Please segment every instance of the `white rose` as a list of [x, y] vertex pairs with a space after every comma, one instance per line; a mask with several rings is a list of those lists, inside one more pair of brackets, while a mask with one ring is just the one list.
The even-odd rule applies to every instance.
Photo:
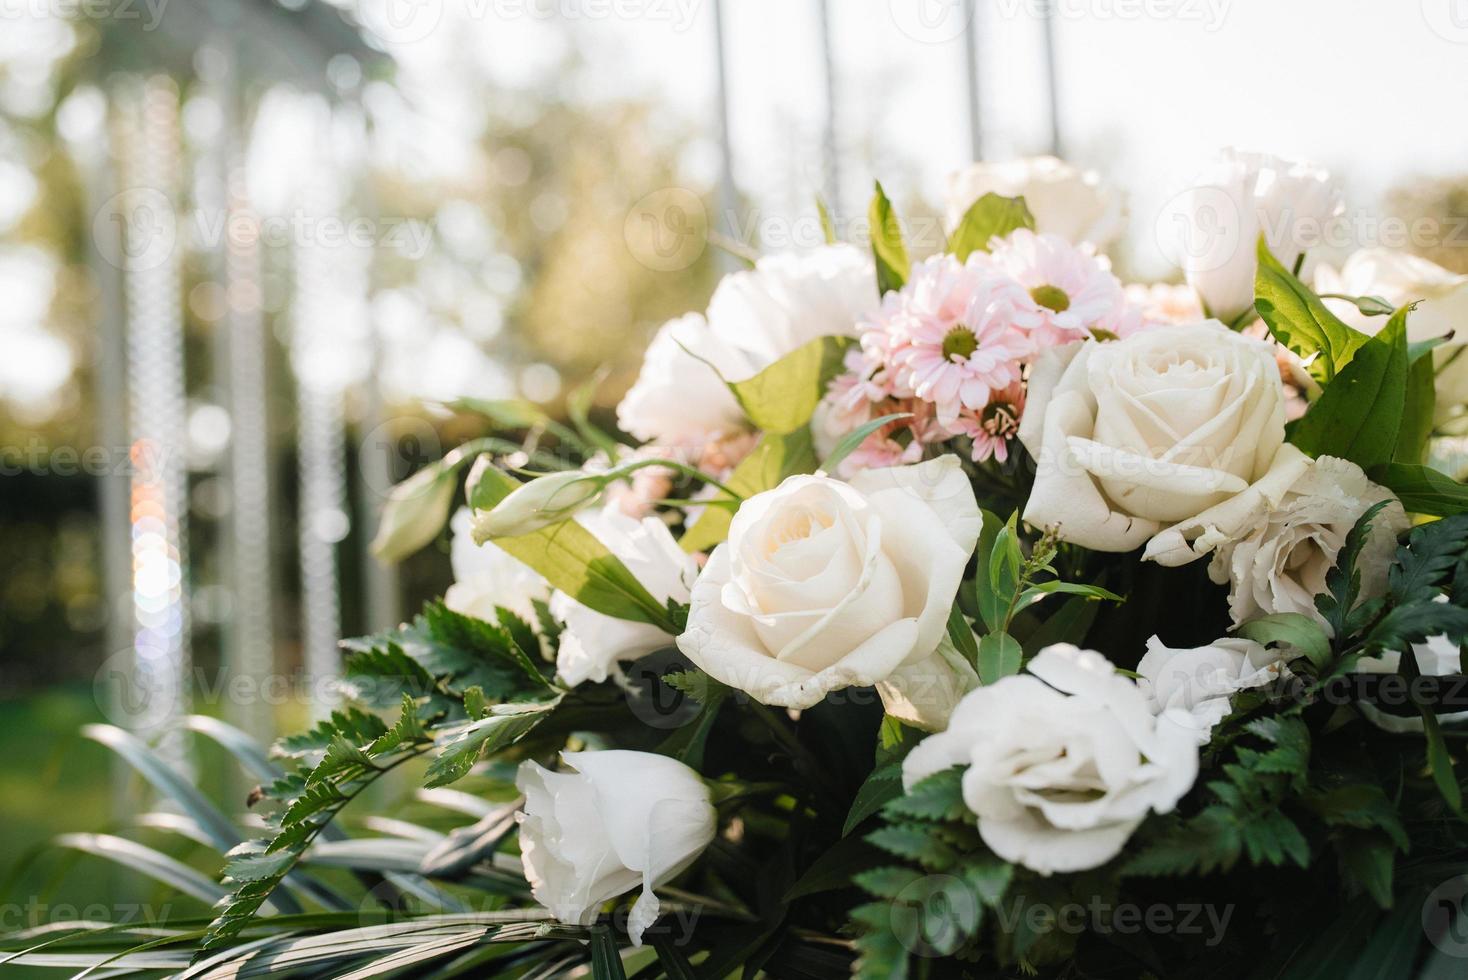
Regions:
[[[856, 336], [858, 319], [879, 305], [873, 262], [868, 251], [840, 243], [804, 251], [765, 256], [758, 259], [754, 269], [730, 274], [721, 281], [710, 300], [707, 316], [711, 330], [724, 343], [747, 354], [755, 372], [822, 336]], [[742, 380], [742, 376], [725, 376], [730, 381]]]
[[822, 476], [794, 476], [774, 489], [745, 499], [732, 521], [728, 540], [715, 549], [693, 589], [687, 631], [677, 639], [679, 648], [705, 672], [769, 705], [802, 708], [817, 704], [830, 690], [890, 683], [913, 693], [922, 681], [908, 678], [904, 670], [921, 671], [945, 634], [948, 615], [983, 522], [971, 486], [955, 455], [915, 465], [862, 472], [848, 484]]
[[1230, 149], [1225, 151], [1197, 177], [1190, 188], [1173, 198], [1159, 225], [1159, 234], [1176, 235], [1174, 257], [1190, 284], [1199, 292], [1211, 315], [1230, 323], [1253, 304], [1258, 237], [1263, 232], [1273, 254], [1285, 268], [1291, 268], [1305, 249], [1319, 242], [1322, 229], [1343, 210], [1342, 196], [1325, 170], [1304, 163]]
[[[1436, 369], [1437, 421], [1441, 423], [1468, 409], [1468, 330], [1468, 276], [1453, 273], [1426, 259], [1402, 251], [1372, 247], [1353, 253], [1338, 271], [1326, 265], [1316, 269], [1315, 286], [1319, 292], [1358, 296], [1378, 296], [1394, 306], [1422, 300], [1407, 318], [1408, 340], [1415, 343], [1456, 333], [1456, 339], [1434, 350]], [[1375, 334], [1387, 323], [1387, 316], [1366, 316], [1353, 303], [1327, 298], [1326, 305], [1347, 323], [1368, 334]]]
[[1357, 464], [1333, 457], [1321, 457], [1313, 461], [1279, 501], [1268, 507], [1260, 500], [1240, 535], [1219, 544], [1208, 570], [1214, 582], [1230, 584], [1230, 612], [1235, 625], [1269, 614], [1295, 612], [1323, 621], [1315, 606], [1315, 597], [1327, 591], [1326, 578], [1352, 525], [1369, 507], [1381, 501], [1390, 501], [1375, 519], [1358, 563], [1363, 598], [1383, 594], [1398, 534], [1409, 525], [1402, 506], [1388, 490], [1371, 482]]
[[1013, 675], [971, 692], [956, 707], [946, 731], [923, 740], [903, 761], [903, 782], [908, 789], [926, 777], [956, 766], [967, 766], [962, 783], [964, 802], [976, 816], [980, 837], [998, 856], [1044, 874], [1092, 869], [1113, 858], [1149, 812], [1168, 813], [1194, 783], [1198, 768], [1198, 744], [1188, 716], [1169, 710], [1155, 717], [1142, 691], [1099, 654], [1064, 644], [1044, 648], [1029, 664], [1028, 675]]
[[1139, 685], [1154, 715], [1172, 710], [1190, 718], [1200, 744], [1208, 742], [1212, 730], [1231, 711], [1231, 696], [1239, 691], [1268, 684], [1277, 679], [1283, 669], [1279, 656], [1255, 641], [1238, 637], [1223, 638], [1201, 647], [1186, 649], [1171, 649], [1154, 636], [1148, 640], [1147, 651], [1138, 665]]
[[745, 377], [758, 371], [746, 354], [728, 346], [715, 336], [701, 314], [692, 313], [663, 324], [646, 351], [639, 376], [617, 407], [618, 426], [638, 439], [675, 447], [694, 448], [736, 432], [747, 425], [744, 413], [724, 381]]
[[744, 380], [810, 341], [826, 335], [855, 336], [857, 319], [879, 304], [872, 261], [865, 252], [848, 245], [833, 245], [802, 252], [759, 258], [754, 269], [732, 274], [722, 279], [709, 304], [707, 320], [695, 313], [665, 323], [647, 350], [639, 377], [617, 408], [620, 427], [640, 440], [693, 449], [737, 432], [747, 425], [743, 411], [724, 383]]
[[450, 521], [451, 536], [450, 559], [455, 580], [444, 595], [444, 604], [455, 612], [492, 622], [496, 621], [495, 606], [503, 607], [530, 623], [536, 622], [533, 601], [549, 599], [549, 587], [541, 575], [491, 542], [480, 545], [475, 544], [472, 533], [473, 516], [469, 508], [460, 508]]
[[[1170, 525], [1189, 519], [1228, 524], [1235, 510], [1260, 494], [1278, 494], [1304, 465], [1304, 456], [1284, 443], [1284, 394], [1272, 345], [1238, 335], [1214, 321], [1139, 333], [1118, 341], [1088, 341], [1043, 351], [1030, 376], [1028, 399], [1018, 436], [1037, 461], [1037, 472], [1024, 519], [1036, 527], [1058, 526], [1061, 538], [1094, 550], [1120, 552], [1135, 549]], [[1199, 555], [1154, 552], [1150, 545], [1146, 556], [1176, 565]]]
[[642, 752], [615, 750], [561, 753], [573, 773], [554, 773], [529, 760], [521, 764], [515, 783], [525, 798], [524, 810], [518, 814], [522, 864], [534, 897], [562, 922], [585, 925], [594, 921], [599, 905], [640, 885], [643, 890], [631, 909], [627, 932], [635, 945], [641, 945], [642, 932], [656, 920], [660, 904], [653, 891], [691, 865], [713, 839], [718, 824], [708, 787], [694, 770], [671, 758]]
[[1117, 237], [1123, 228], [1121, 199], [1118, 194], [1102, 184], [1096, 172], [1081, 170], [1052, 156], [1042, 156], [997, 163], [979, 162], [949, 176], [946, 204], [945, 226], [951, 233], [974, 202], [988, 192], [1008, 197], [1022, 196], [1035, 220], [1037, 233], [1055, 233], [1073, 243], [1089, 242], [1101, 248]]
[[[589, 608], [558, 591], [551, 600], [551, 612], [566, 625], [558, 644], [557, 671], [565, 682], [573, 687], [586, 680], [603, 681], [616, 661], [630, 660], [673, 645], [672, 637], [654, 625], [610, 617]], [[654, 516], [635, 520], [609, 508], [577, 519], [626, 566], [629, 571], [661, 604], [669, 600], [687, 603], [698, 569], [696, 560], [680, 548], [665, 523]]]

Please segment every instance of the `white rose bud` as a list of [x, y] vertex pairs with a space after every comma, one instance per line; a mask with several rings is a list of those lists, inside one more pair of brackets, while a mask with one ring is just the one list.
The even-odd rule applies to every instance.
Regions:
[[579, 512], [596, 504], [605, 488], [603, 475], [581, 471], [566, 471], [539, 476], [512, 491], [490, 510], [475, 510], [474, 531], [479, 540], [526, 535], [572, 518]]
[[[1037, 527], [1057, 527], [1062, 539], [1099, 551], [1128, 552], [1163, 531], [1163, 541], [1150, 544], [1146, 556], [1174, 566], [1203, 555], [1217, 535], [1236, 530], [1257, 497], [1276, 499], [1306, 465], [1305, 456], [1284, 443], [1284, 393], [1272, 345], [1234, 333], [1214, 320], [1137, 334], [1119, 341], [1087, 341], [1044, 351], [1033, 369], [1019, 437], [1037, 461], [1037, 474], [1023, 519]], [[1195, 552], [1189, 548], [1206, 533], [1207, 538]]]
[[1121, 198], [1117, 193], [1103, 185], [1095, 172], [1082, 170], [1052, 156], [1039, 156], [998, 163], [979, 162], [949, 176], [945, 212], [945, 226], [949, 232], [955, 229], [974, 202], [988, 192], [1008, 197], [1022, 196], [1036, 223], [1036, 232], [1057, 234], [1073, 243], [1088, 242], [1103, 248], [1123, 230]]
[[949, 456], [912, 466], [865, 471], [846, 483], [821, 476], [792, 476], [776, 488], [744, 500], [732, 521], [728, 540], [715, 549], [693, 589], [687, 629], [677, 642], [684, 654], [713, 677], [771, 705], [800, 708], [813, 706], [834, 689], [892, 683], [883, 700], [905, 686], [908, 697], [917, 697], [917, 685], [908, 683], [903, 670], [921, 670], [944, 636], [949, 612], [983, 522], [972, 489], [956, 456]]
[[1272, 508], [1259, 504], [1242, 534], [1219, 545], [1208, 568], [1214, 582], [1230, 584], [1229, 609], [1235, 625], [1269, 614], [1295, 612], [1324, 622], [1315, 605], [1315, 597], [1327, 591], [1326, 578], [1353, 524], [1368, 508], [1381, 501], [1390, 501], [1375, 517], [1358, 564], [1363, 599], [1383, 595], [1398, 535], [1410, 525], [1402, 506], [1388, 490], [1371, 482], [1358, 465], [1345, 460], [1324, 456], [1314, 460]]
[[1230, 713], [1232, 695], [1242, 690], [1266, 685], [1276, 680], [1284, 669], [1278, 654], [1251, 640], [1239, 637], [1222, 638], [1202, 647], [1183, 649], [1168, 648], [1154, 635], [1148, 640], [1147, 651], [1138, 665], [1139, 685], [1155, 715], [1171, 710], [1188, 717], [1200, 744], [1206, 744], [1214, 727]]
[[903, 782], [907, 790], [926, 777], [956, 766], [967, 766], [962, 783], [963, 801], [976, 816], [979, 835], [998, 856], [1044, 875], [1093, 869], [1115, 857], [1149, 812], [1168, 813], [1192, 786], [1198, 771], [1198, 743], [1188, 715], [1170, 711], [1154, 717], [1141, 690], [1099, 654], [1064, 644], [1043, 648], [1028, 665], [1028, 674], [1010, 676], [969, 693], [954, 710], [947, 731], [925, 738], [903, 761]]
[[1174, 259], [1183, 269], [1187, 282], [1197, 290], [1211, 315], [1230, 323], [1253, 304], [1258, 240], [1262, 231], [1272, 253], [1286, 269], [1292, 268], [1304, 250], [1317, 243], [1326, 225], [1343, 210], [1341, 193], [1324, 170], [1305, 163], [1229, 149], [1196, 178], [1192, 187], [1175, 197], [1159, 222], [1159, 236], [1174, 236]]
[[671, 758], [641, 751], [562, 752], [562, 760], [575, 772], [552, 772], [529, 760], [521, 764], [515, 783], [527, 800], [519, 819], [522, 866], [535, 898], [561, 922], [590, 925], [603, 903], [641, 885], [642, 890], [631, 911], [627, 929], [634, 945], [641, 945], [642, 934], [657, 918], [660, 906], [654, 890], [690, 866], [716, 836], [717, 818], [708, 787], [693, 769]]

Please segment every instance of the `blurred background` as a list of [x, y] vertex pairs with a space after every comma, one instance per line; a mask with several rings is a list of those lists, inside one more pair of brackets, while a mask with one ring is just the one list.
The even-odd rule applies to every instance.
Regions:
[[[0, 0], [0, 783], [0, 874], [29, 902], [0, 926], [17, 929], [99, 889], [57, 865], [23, 859], [54, 832], [122, 820], [139, 788], [114, 777], [104, 750], [76, 734], [87, 721], [170, 723], [189, 711], [218, 716], [264, 739], [320, 709], [310, 685], [333, 673], [339, 638], [395, 624], [449, 582], [446, 540], [392, 569], [366, 551], [389, 486], [488, 425], [463, 399], [523, 399], [562, 415], [569, 393], [587, 389], [604, 419], [635, 375], [647, 337], [667, 317], [703, 307], [719, 275], [750, 254], [819, 245], [818, 196], [828, 204], [838, 236], [860, 242], [873, 178], [898, 202], [921, 252], [937, 246], [946, 174], [970, 162], [1052, 152], [1098, 172], [1127, 202], [1127, 233], [1110, 251], [1123, 279], [1176, 279], [1155, 230], [1164, 204], [1220, 145], [1238, 145], [1313, 160], [1336, 172], [1347, 192], [1350, 236], [1321, 251], [1330, 259], [1367, 245], [1406, 247], [1468, 273], [1468, 134], [1451, 107], [1468, 92], [1468, 7], [1455, 0], [1295, 0], [470, 0]], [[175, 750], [205, 786], [230, 788], [217, 759], [190, 756]], [[135, 701], [140, 687], [173, 695]], [[1432, 234], [1409, 232], [1426, 215]]]

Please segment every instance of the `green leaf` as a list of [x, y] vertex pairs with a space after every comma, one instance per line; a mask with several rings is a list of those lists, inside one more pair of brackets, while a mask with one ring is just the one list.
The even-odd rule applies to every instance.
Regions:
[[871, 772], [858, 790], [842, 830], [843, 836], [849, 835], [860, 824], [902, 793], [902, 767], [899, 761], [879, 766]]
[[1345, 827], [1360, 830], [1380, 830], [1399, 850], [1409, 850], [1410, 842], [1395, 805], [1379, 785], [1367, 783], [1349, 783], [1328, 789], [1316, 790], [1304, 795], [1300, 802], [1330, 827]]
[[1335, 564], [1326, 576], [1327, 593], [1316, 597], [1316, 606], [1330, 627], [1334, 636], [1343, 638], [1352, 632], [1348, 627], [1348, 620], [1360, 594], [1360, 571], [1355, 567], [1361, 551], [1369, 535], [1372, 523], [1389, 501], [1380, 501], [1370, 507], [1356, 520], [1337, 554]]
[[196, 870], [169, 856], [131, 840], [107, 834], [75, 833], [59, 835], [54, 841], [55, 845], [106, 859], [144, 875], [167, 886], [169, 890], [190, 896], [210, 906], [225, 896], [226, 890]]
[[1307, 658], [1317, 670], [1322, 670], [1331, 658], [1330, 639], [1316, 620], [1299, 613], [1279, 613], [1261, 617], [1237, 627], [1236, 634], [1265, 645], [1274, 644], [1291, 647]]
[[[766, 433], [752, 452], [734, 469], [726, 483], [731, 489], [747, 497], [775, 487], [790, 475], [814, 472], [817, 464], [809, 428], [800, 428], [793, 433], [782, 435]], [[690, 553], [710, 549], [725, 539], [733, 516], [729, 510], [711, 506], [705, 510], [679, 541], [680, 547]]]
[[590, 927], [591, 970], [593, 980], [625, 980], [625, 973], [616, 940], [608, 926], [597, 925]]
[[1014, 612], [1018, 613], [1050, 595], [1061, 594], [1076, 596], [1092, 601], [1105, 601], [1124, 602], [1126, 598], [1099, 586], [1086, 584], [1065, 582], [1058, 580], [1050, 580], [1027, 587], [1020, 593], [1015, 603]]
[[828, 474], [835, 472], [837, 467], [871, 435], [883, 426], [898, 420], [913, 417], [911, 413], [892, 413], [872, 420], [858, 427], [843, 437], [821, 463], [819, 469]]
[[942, 871], [952, 867], [958, 858], [958, 854], [943, 840], [938, 828], [928, 825], [902, 824], [882, 827], [867, 835], [867, 841], [894, 855], [914, 861], [931, 870]]
[[1426, 515], [1445, 517], [1468, 512], [1468, 486], [1429, 466], [1402, 462], [1392, 462], [1373, 468], [1370, 474], [1372, 479], [1393, 492], [1400, 499], [1407, 512]]
[[977, 666], [978, 658], [978, 646], [974, 630], [956, 601], [951, 608], [948, 623], [948, 635], [954, 646], [969, 663]]
[[1406, 306], [1395, 313], [1380, 333], [1358, 349], [1349, 364], [1334, 378], [1295, 426], [1290, 439], [1301, 450], [1313, 456], [1330, 455], [1350, 460], [1365, 469], [1390, 461], [1396, 451], [1405, 411], [1409, 364], [1406, 337]]
[[781, 901], [787, 903], [804, 896], [851, 887], [857, 872], [871, 867], [884, 856], [863, 839], [844, 836], [819, 856], [783, 895]]
[[1419, 464], [1425, 461], [1433, 428], [1436, 407], [1435, 372], [1433, 358], [1423, 357], [1411, 363], [1404, 402], [1404, 411], [1398, 442], [1392, 456], [1393, 462]]
[[849, 338], [828, 336], [808, 342], [746, 380], [727, 383], [753, 426], [766, 433], [788, 434], [804, 426], [809, 420], [832, 379], [842, 372], [845, 353], [854, 342]]
[[653, 931], [648, 934], [647, 941], [653, 946], [660, 964], [670, 980], [696, 980], [696, 973], [685, 955], [678, 947], [672, 937], [661, 932]]
[[1012, 636], [1004, 632], [988, 633], [980, 638], [978, 649], [978, 661], [977, 668], [982, 684], [991, 685], [1004, 677], [1018, 673], [1021, 665], [1023, 653], [1021, 646]]
[[1367, 335], [1355, 330], [1336, 317], [1307, 286], [1282, 266], [1269, 249], [1262, 233], [1257, 244], [1258, 263], [1255, 285], [1255, 307], [1277, 340], [1302, 358], [1308, 359], [1318, 354], [1310, 365], [1311, 373], [1323, 383], [1328, 383], [1351, 361], [1356, 351], [1370, 340]]
[[870, 234], [875, 263], [879, 295], [901, 289], [908, 277], [911, 265], [903, 238], [899, 220], [879, 181], [875, 186], [874, 196], [869, 209]]
[[[680, 632], [672, 621], [664, 604], [655, 599], [618, 558], [588, 530], [574, 521], [565, 521], [525, 535], [495, 539], [495, 544], [541, 574], [551, 585], [593, 610], [616, 618], [648, 623], [675, 635]], [[495, 467], [486, 467], [472, 495], [475, 509], [490, 509], [521, 484]]]
[[836, 233], [833, 220], [826, 202], [819, 194], [815, 199], [815, 204], [825, 244], [830, 245], [837, 244], [839, 240]]
[[902, 817], [930, 821], [958, 821], [970, 815], [962, 796], [963, 767], [953, 767], [922, 779], [907, 792], [887, 803], [883, 809], [884, 815], [895, 822]]
[[448, 731], [435, 740], [440, 752], [427, 770], [424, 785], [431, 788], [447, 785], [466, 775], [481, 755], [486, 752], [493, 753], [519, 739], [539, 724], [561, 702], [559, 697], [547, 701], [493, 706], [488, 716]]
[[1349, 832], [1340, 835], [1335, 844], [1344, 878], [1371, 897], [1380, 908], [1389, 909], [1393, 904], [1393, 881], [1395, 858], [1395, 848], [1391, 840], [1379, 833]]
[[1035, 222], [1022, 197], [1005, 197], [991, 192], [983, 195], [971, 205], [949, 238], [946, 250], [960, 261], [965, 261], [973, 251], [988, 251], [991, 239], [1006, 236], [1018, 228], [1035, 229]]
[[975, 571], [974, 593], [982, 622], [989, 630], [998, 629], [1008, 600], [1006, 596], [1002, 601], [992, 585], [989, 570], [990, 560], [998, 534], [1005, 524], [991, 511], [981, 509], [982, 527], [976, 547], [977, 561]]

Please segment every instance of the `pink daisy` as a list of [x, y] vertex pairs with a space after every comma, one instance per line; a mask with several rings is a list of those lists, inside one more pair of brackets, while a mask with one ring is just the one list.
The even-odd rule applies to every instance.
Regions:
[[1011, 441], [1016, 437], [1025, 402], [1024, 385], [1016, 383], [1003, 391], [994, 393], [988, 405], [976, 413], [966, 414], [957, 421], [955, 428], [973, 441], [972, 458], [976, 463], [992, 459], [1002, 463], [1008, 460]]
[[1085, 338], [1091, 329], [1116, 316], [1126, 303], [1122, 285], [1110, 271], [1108, 263], [1088, 247], [1075, 245], [1055, 234], [1037, 234], [1027, 229], [1017, 229], [1004, 239], [996, 242], [988, 260], [1021, 287], [1016, 321], [1034, 333], [1039, 344], [1054, 345]]
[[1000, 276], [983, 260], [962, 264], [950, 255], [936, 255], [914, 266], [910, 280], [899, 293], [889, 295], [875, 319], [863, 325], [862, 343], [867, 355], [885, 364], [891, 371], [889, 383], [896, 397], [914, 397], [935, 406], [938, 423], [949, 426], [964, 409], [977, 410], [988, 403], [991, 391], [1006, 388], [1020, 380], [1022, 360], [1034, 352], [1033, 343], [1015, 323], [1015, 304], [1024, 300], [1023, 292], [1011, 281]]

